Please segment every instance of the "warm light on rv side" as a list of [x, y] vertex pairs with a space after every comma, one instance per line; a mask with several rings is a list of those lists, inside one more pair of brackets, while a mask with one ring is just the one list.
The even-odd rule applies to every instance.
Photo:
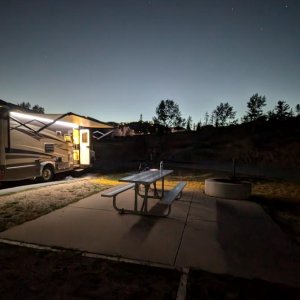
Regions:
[[[35, 120], [47, 123], [50, 123], [54, 121], [54, 120], [46, 118], [31, 115], [15, 112], [10, 112], [10, 116], [11, 114], [12, 116], [26, 119]], [[62, 121], [56, 121], [55, 124], [67, 127], [74, 128], [78, 128], [78, 125], [77, 125], [73, 123]]]
[[75, 161], [79, 161], [79, 157], [80, 159], [79, 154], [79, 150], [73, 150], [73, 160]]
[[73, 131], [73, 141], [74, 145], [78, 145], [80, 144], [79, 140], [80, 142], [80, 137], [79, 130], [75, 129]]

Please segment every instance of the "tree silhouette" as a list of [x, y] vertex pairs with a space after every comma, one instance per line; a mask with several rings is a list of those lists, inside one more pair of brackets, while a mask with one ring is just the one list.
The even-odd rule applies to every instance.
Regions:
[[187, 123], [186, 127], [187, 131], [191, 131], [192, 123], [192, 119], [190, 115], [187, 119]]
[[30, 111], [31, 109], [31, 104], [28, 102], [22, 102], [18, 104], [16, 104], [25, 110]]
[[264, 96], [259, 96], [257, 92], [256, 94], [253, 95], [247, 103], [248, 110], [243, 118], [244, 123], [245, 122], [248, 122], [253, 121], [264, 115], [263, 110], [263, 108], [266, 104], [266, 97]]
[[34, 105], [32, 108], [32, 112], [33, 110], [34, 112], [44, 114], [44, 108], [38, 105]]
[[297, 104], [295, 107], [296, 112], [299, 117], [300, 115], [300, 104]]
[[173, 101], [174, 100], [162, 100], [156, 109], [156, 115], [158, 116], [153, 118], [154, 123], [157, 123], [164, 126], [169, 127], [173, 127], [184, 126], [185, 124], [185, 119], [182, 118], [181, 115], [178, 104]]
[[204, 118], [204, 124], [206, 127], [209, 123], [209, 116], [208, 112], [206, 112]]
[[28, 111], [44, 114], [44, 108], [38, 105], [34, 105], [32, 108], [31, 105], [29, 102], [22, 102], [18, 104], [16, 104], [25, 110]]
[[225, 103], [220, 103], [213, 112], [212, 114], [213, 116], [214, 124], [216, 127], [228, 125], [232, 123], [228, 120], [233, 120], [235, 117], [236, 113], [237, 112], [233, 110], [233, 106], [229, 105], [229, 103], [227, 102]]
[[289, 105], [286, 102], [286, 101], [279, 100], [273, 111], [271, 111], [268, 113], [269, 117], [269, 119], [273, 119], [282, 120], [292, 117], [292, 112]]

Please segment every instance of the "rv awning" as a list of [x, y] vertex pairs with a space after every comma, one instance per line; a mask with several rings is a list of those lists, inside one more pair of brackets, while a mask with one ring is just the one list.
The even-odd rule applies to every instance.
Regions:
[[70, 112], [63, 114], [40, 114], [29, 112], [29, 113], [18, 110], [12, 109], [14, 110], [10, 110], [10, 114], [16, 117], [28, 119], [35, 120], [39, 121], [44, 124], [37, 132], [39, 132], [53, 125], [62, 125], [63, 122], [65, 125], [69, 124], [68, 126], [73, 124], [77, 127], [105, 129], [112, 129], [113, 127], [105, 123], [90, 117], [83, 116]]
[[94, 128], [113, 128], [113, 127], [105, 123], [95, 119], [89, 117], [83, 116], [70, 112], [69, 112], [65, 114], [42, 114], [42, 116], [48, 119], [50, 119], [54, 121], [52, 124], [56, 122], [57, 121], [62, 121], [72, 123], [77, 125], [81, 127]]

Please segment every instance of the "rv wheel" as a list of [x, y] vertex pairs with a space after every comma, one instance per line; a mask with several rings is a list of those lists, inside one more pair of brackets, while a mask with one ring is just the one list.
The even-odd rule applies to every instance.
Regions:
[[47, 182], [52, 180], [54, 175], [53, 168], [49, 166], [45, 166], [43, 169], [41, 178], [40, 178], [42, 182]]

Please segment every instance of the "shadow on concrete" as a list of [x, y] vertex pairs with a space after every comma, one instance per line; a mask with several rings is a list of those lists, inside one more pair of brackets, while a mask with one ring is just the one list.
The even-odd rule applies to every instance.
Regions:
[[226, 259], [229, 273], [238, 276], [249, 278], [260, 278], [276, 282], [280, 282], [300, 286], [300, 247], [292, 242], [288, 238], [263, 210], [259, 205], [246, 201], [222, 200], [217, 200], [218, 240], [224, 252]]
[[[162, 217], [154, 216], [140, 216], [138, 220], [131, 228], [128, 235], [133, 236], [136, 240], [141, 241], [146, 240], [148, 236], [152, 229], [155, 225]], [[162, 215], [165, 209], [165, 206], [161, 205], [162, 204], [156, 203], [150, 210], [149, 208], [149, 213], [153, 214]]]

